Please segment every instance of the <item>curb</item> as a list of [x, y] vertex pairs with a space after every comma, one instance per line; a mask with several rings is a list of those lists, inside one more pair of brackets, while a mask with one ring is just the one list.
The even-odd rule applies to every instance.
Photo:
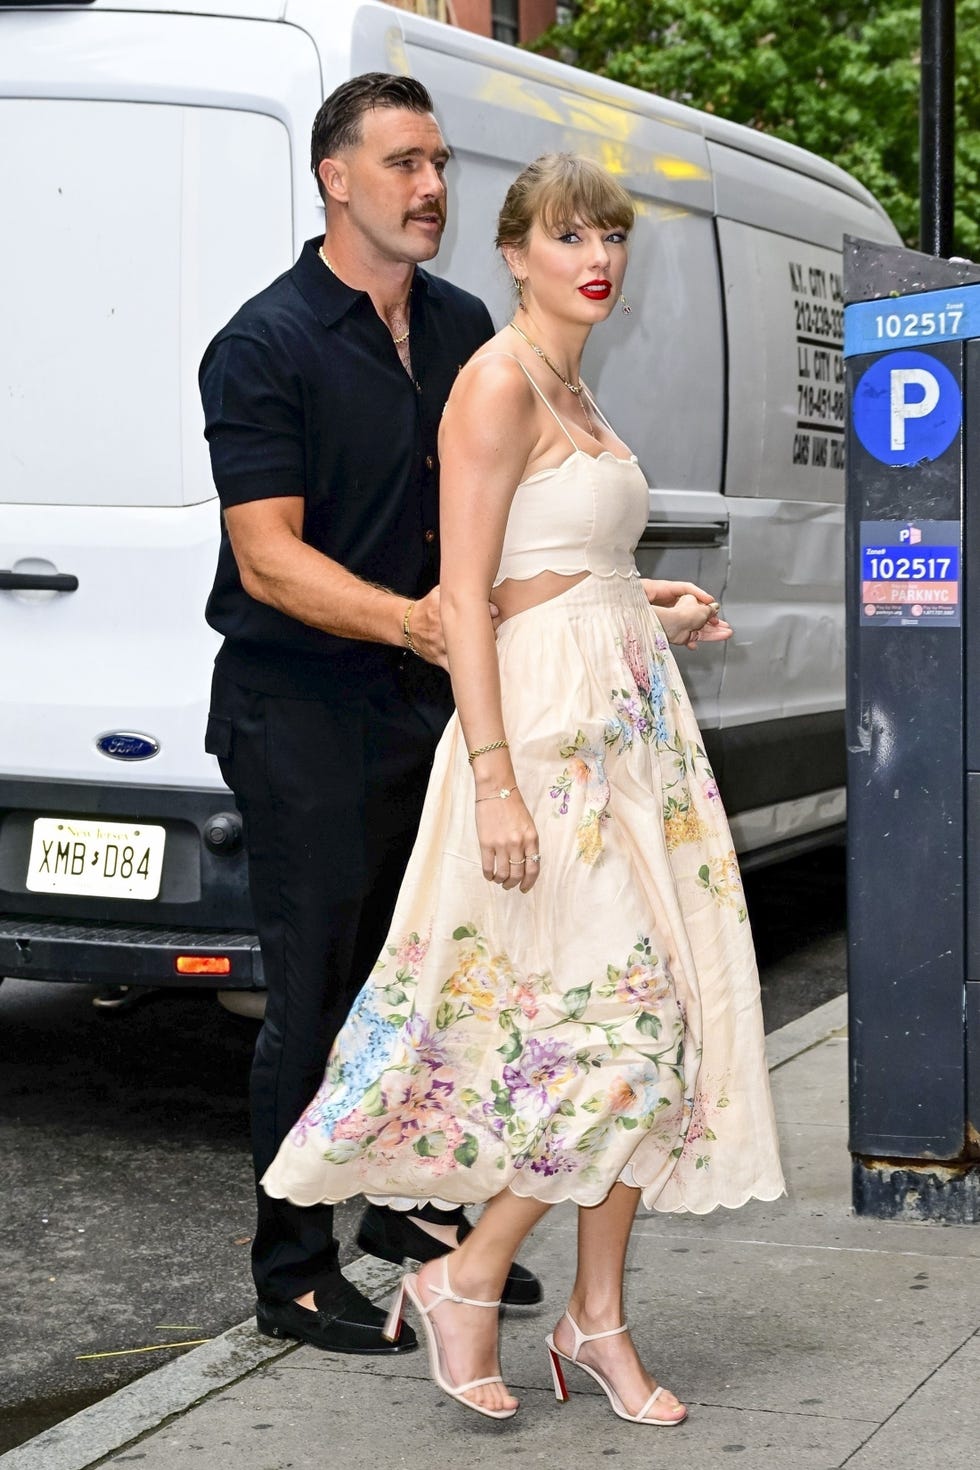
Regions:
[[[270, 1339], [259, 1333], [252, 1318], [155, 1370], [0, 1456], [1, 1470], [86, 1470], [217, 1392], [222, 1391], [267, 1364], [296, 1350], [300, 1343]], [[345, 1269], [345, 1275], [373, 1301], [392, 1292], [401, 1274], [400, 1268], [364, 1255]]]
[[848, 997], [840, 995], [766, 1036], [766, 1053], [769, 1072], [773, 1072], [799, 1056], [825, 1041], [846, 1035], [848, 1016]]
[[[0, 1470], [88, 1470], [212, 1395], [225, 1389], [269, 1363], [296, 1350], [300, 1343], [276, 1341], [260, 1335], [252, 1318], [168, 1364], [157, 1369], [0, 1456]], [[827, 1040], [846, 1034], [847, 996], [839, 996], [765, 1037], [770, 1073]], [[376, 1301], [394, 1289], [401, 1269], [364, 1255], [343, 1269], [348, 1278], [369, 1298]]]

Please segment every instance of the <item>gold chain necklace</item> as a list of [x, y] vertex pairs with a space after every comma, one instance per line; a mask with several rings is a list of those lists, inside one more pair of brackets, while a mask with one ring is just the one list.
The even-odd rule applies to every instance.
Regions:
[[[326, 267], [330, 270], [331, 274], [337, 275], [330, 261], [326, 255], [321, 244], [318, 250], [318, 255]], [[392, 340], [396, 347], [405, 343], [410, 338], [410, 329], [405, 331], [401, 336], [395, 336], [392, 332]]]
[[598, 437], [589, 411], [587, 398], [582, 396], [582, 383], [573, 384], [560, 370], [554, 361], [546, 354], [542, 348], [530, 340], [524, 332], [512, 320], [509, 324], [538, 357], [548, 366], [570, 392], [578, 398], [585, 419], [587, 430], [593, 439]]
[[511, 321], [509, 325], [531, 349], [555, 374], [569, 391], [578, 397], [582, 391], [582, 383], [575, 384], [565, 377], [556, 364], [544, 351], [541, 347], [531, 341], [515, 322]]

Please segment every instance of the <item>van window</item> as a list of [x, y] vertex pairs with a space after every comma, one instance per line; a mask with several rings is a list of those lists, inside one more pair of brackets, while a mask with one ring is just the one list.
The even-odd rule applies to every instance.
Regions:
[[203, 347], [238, 305], [292, 263], [289, 137], [283, 124], [265, 115], [219, 109], [88, 100], [4, 99], [0, 101], [0, 187], [9, 226], [0, 235], [0, 339], [4, 347], [0, 386], [0, 499], [9, 503], [117, 506], [172, 506], [197, 503], [214, 497], [195, 376]]

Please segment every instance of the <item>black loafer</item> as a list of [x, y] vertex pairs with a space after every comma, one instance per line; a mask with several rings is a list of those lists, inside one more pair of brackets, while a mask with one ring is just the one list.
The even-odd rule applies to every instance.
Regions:
[[[362, 1218], [357, 1239], [358, 1246], [366, 1253], [399, 1265], [407, 1258], [420, 1262], [430, 1261], [447, 1254], [452, 1249], [417, 1226], [406, 1213], [387, 1207], [369, 1205]], [[500, 1299], [507, 1305], [534, 1305], [542, 1300], [543, 1294], [540, 1280], [517, 1262], [511, 1265]], [[461, 1243], [474, 1227], [462, 1217], [458, 1223], [458, 1238]]]
[[261, 1297], [256, 1303], [256, 1320], [259, 1331], [270, 1337], [295, 1339], [326, 1351], [356, 1355], [375, 1355], [405, 1353], [418, 1347], [417, 1337], [407, 1324], [403, 1324], [397, 1342], [389, 1342], [382, 1336], [385, 1314], [343, 1277], [338, 1277], [336, 1286], [318, 1289], [314, 1295], [316, 1310], [300, 1306], [294, 1301], [280, 1302]]

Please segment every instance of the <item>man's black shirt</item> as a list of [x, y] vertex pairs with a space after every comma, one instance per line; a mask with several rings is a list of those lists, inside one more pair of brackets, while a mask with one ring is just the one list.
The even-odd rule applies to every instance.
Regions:
[[[223, 509], [255, 500], [294, 496], [305, 499], [303, 540], [359, 577], [412, 598], [422, 597], [438, 580], [438, 483], [437, 436], [441, 413], [459, 369], [495, 330], [484, 305], [474, 296], [416, 268], [409, 314], [412, 378], [405, 372], [390, 334], [367, 294], [347, 287], [321, 261], [315, 240], [307, 242], [296, 265], [244, 305], [210, 344], [201, 364], [200, 381], [214, 479]], [[316, 698], [389, 665], [399, 652], [384, 645], [340, 638], [310, 627], [245, 593], [224, 526], [216, 576], [207, 607], [207, 621], [225, 638], [216, 666], [236, 683], [271, 694]]]

